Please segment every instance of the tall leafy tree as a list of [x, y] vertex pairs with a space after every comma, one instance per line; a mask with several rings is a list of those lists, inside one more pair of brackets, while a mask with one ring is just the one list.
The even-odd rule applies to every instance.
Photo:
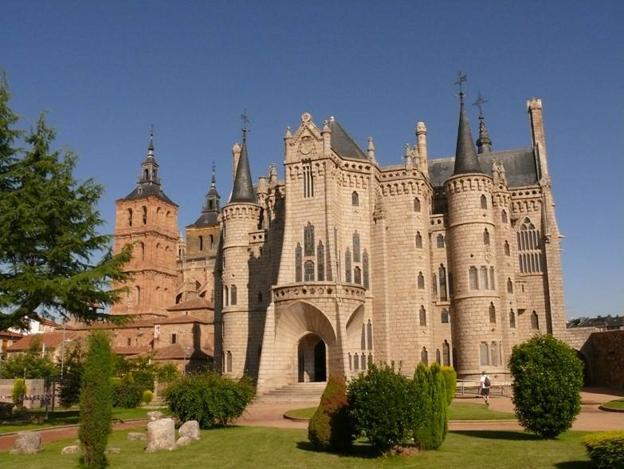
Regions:
[[121, 269], [131, 256], [129, 247], [116, 255], [112, 255], [110, 249], [110, 236], [99, 234], [97, 230], [104, 223], [96, 207], [103, 189], [91, 179], [80, 182], [73, 177], [77, 156], [68, 151], [61, 152], [52, 148], [56, 133], [47, 126], [43, 114], [38, 120], [35, 127], [25, 138], [25, 150], [16, 150], [14, 145], [19, 135], [12, 127], [17, 119], [8, 106], [9, 95], [5, 80], [0, 85], [0, 313], [0, 330], [14, 326], [23, 327], [27, 316], [56, 312], [65, 317], [71, 316], [88, 322], [109, 317], [101, 309], [118, 301], [123, 288], [111, 288], [112, 282], [122, 282], [128, 277]]

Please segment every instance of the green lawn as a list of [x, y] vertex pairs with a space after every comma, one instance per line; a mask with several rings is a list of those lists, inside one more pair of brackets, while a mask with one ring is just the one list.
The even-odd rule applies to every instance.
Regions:
[[[491, 410], [483, 404], [459, 402], [453, 401], [449, 408], [449, 420], [498, 420], [515, 419], [514, 413], [495, 411]], [[288, 417], [306, 419], [311, 418], [317, 407], [311, 407], [309, 408], [294, 409], [287, 412]]]
[[[79, 423], [79, 409], [69, 409], [67, 410], [56, 410], [53, 412], [49, 412], [48, 420], [40, 424], [31, 423], [21, 424], [14, 424], [10, 423], [4, 424], [0, 424], [0, 434], [10, 432], [26, 430], [34, 430], [46, 427], [75, 424]], [[113, 408], [113, 419], [128, 420], [146, 418], [148, 412], [155, 409], [135, 408], [130, 409], [118, 408]], [[44, 415], [44, 412], [37, 411], [31, 413], [31, 416], [40, 415]], [[167, 409], [161, 407], [160, 411], [166, 413]]]
[[[203, 432], [201, 441], [175, 451], [150, 454], [143, 453], [144, 441], [127, 441], [126, 432], [113, 432], [109, 445], [121, 448], [120, 454], [110, 456], [111, 467], [116, 469], [191, 468], [238, 468], [245, 467], [324, 468], [331, 467], [350, 468], [385, 467], [389, 466], [429, 468], [433, 467], [484, 468], [591, 468], [580, 440], [584, 434], [577, 432], [566, 433], [557, 440], [540, 440], [528, 434], [517, 432], [491, 431], [451, 432], [440, 449], [411, 456], [396, 456], [380, 458], [372, 458], [367, 446], [358, 444], [349, 455], [338, 455], [313, 451], [308, 443], [305, 430], [292, 430], [252, 427], [233, 427]], [[0, 467], [18, 467], [22, 469], [39, 469], [43, 467], [71, 468], [77, 467], [78, 457], [74, 455], [60, 455], [61, 448], [72, 441], [45, 444], [44, 452], [34, 455], [12, 455], [0, 452]]]
[[616, 400], [613, 400], [603, 404], [601, 406], [609, 409], [620, 410], [624, 411], [624, 399], [620, 399]]

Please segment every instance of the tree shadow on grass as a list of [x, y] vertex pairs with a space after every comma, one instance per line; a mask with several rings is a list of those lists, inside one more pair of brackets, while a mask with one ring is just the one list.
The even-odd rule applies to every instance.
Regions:
[[455, 430], [448, 433], [452, 433], [470, 437], [485, 439], [503, 440], [522, 441], [530, 441], [543, 440], [538, 436], [533, 434], [515, 431], [482, 430]]
[[554, 466], [559, 469], [588, 469], [594, 467], [590, 461], [566, 461], [564, 462], [556, 463]]
[[301, 441], [297, 442], [297, 448], [304, 451], [308, 451], [316, 453], [321, 453], [323, 452], [341, 457], [348, 457], [368, 459], [373, 459], [380, 456], [379, 452], [375, 451], [371, 445], [355, 443], [350, 450], [339, 452], [318, 450], [310, 441]]

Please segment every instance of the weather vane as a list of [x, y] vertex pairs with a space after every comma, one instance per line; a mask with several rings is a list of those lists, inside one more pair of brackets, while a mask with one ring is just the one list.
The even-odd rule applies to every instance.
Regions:
[[249, 126], [250, 122], [248, 116], [246, 108], [241, 115], [240, 118], [241, 118], [242, 128], [241, 128], [243, 135], [243, 140], [246, 140], [246, 135], [249, 130]]
[[484, 104], [488, 102], [481, 94], [479, 90], [477, 100], [472, 104], [475, 106], [479, 109], [479, 117], [483, 119], [483, 108], [482, 110], [483, 104]]
[[463, 89], [463, 85], [467, 80], [467, 75], [460, 70], [460, 71], [457, 72], [457, 78], [454, 84], [459, 86], [459, 96], [461, 101], [463, 102], [463, 98], [464, 94]]

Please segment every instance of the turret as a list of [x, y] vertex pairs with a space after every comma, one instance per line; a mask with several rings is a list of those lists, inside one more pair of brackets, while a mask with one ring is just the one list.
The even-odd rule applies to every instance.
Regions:
[[420, 121], [421, 122], [417, 122], [415, 131], [417, 139], [417, 146], [419, 157], [420, 166], [419, 170], [425, 174], [428, 174], [428, 161], [427, 138], [427, 130], [426, 126], [424, 122]]
[[534, 151], [537, 158], [540, 178], [548, 178], [548, 172], [547, 155], [542, 110], [542, 101], [538, 98], [532, 98], [527, 101], [527, 108], [530, 118], [531, 133]]

